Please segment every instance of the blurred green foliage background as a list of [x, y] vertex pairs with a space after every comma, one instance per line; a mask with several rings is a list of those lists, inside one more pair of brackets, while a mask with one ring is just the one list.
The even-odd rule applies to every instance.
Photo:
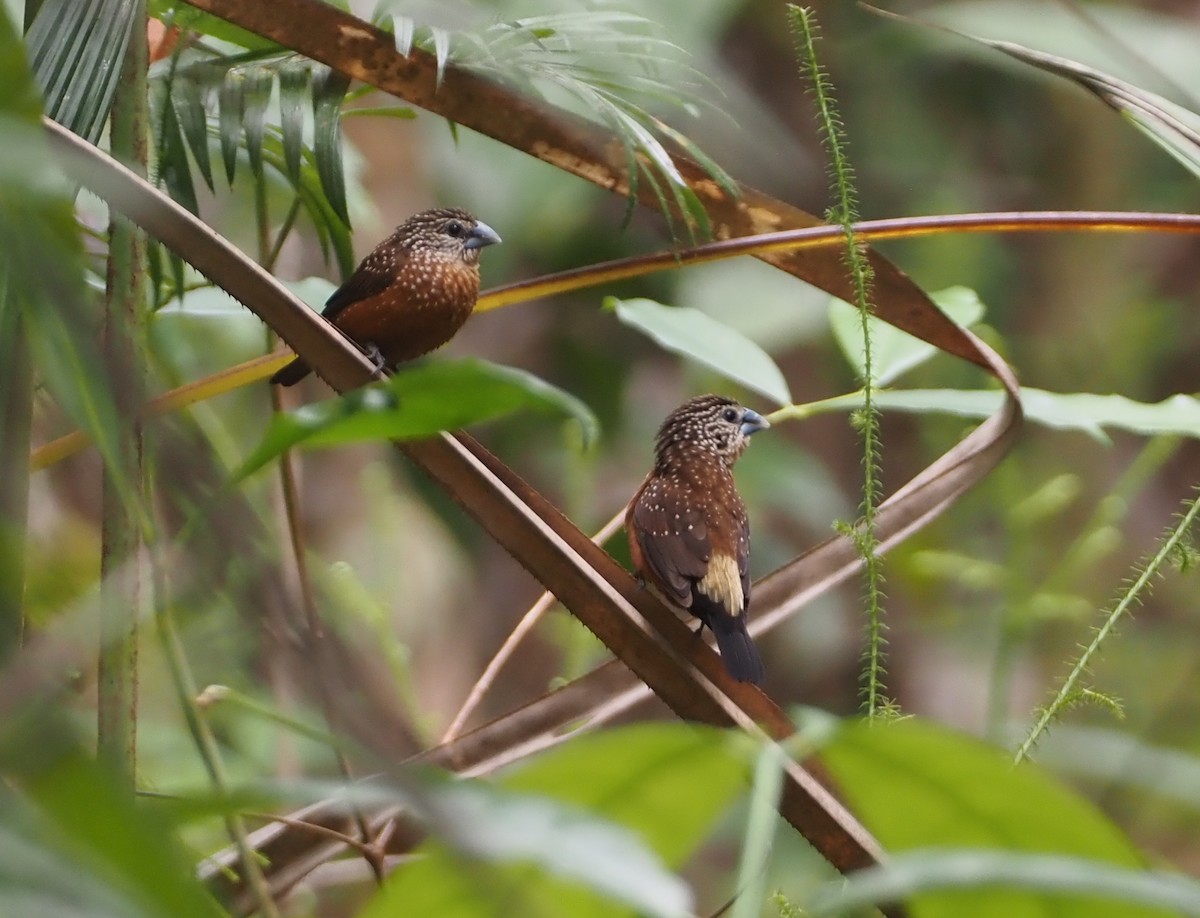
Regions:
[[[887, 689], [901, 710], [1014, 747], [1122, 588], [1198, 482], [1200, 435], [1150, 437], [1113, 429], [1108, 440], [1031, 424], [997, 471], [939, 520], [888, 556], [884, 571], [889, 643]], [[864, 218], [979, 211], [1064, 210], [1197, 210], [1197, 177], [1080, 89], [947, 32], [882, 18], [851, 2], [815, 3], [824, 34], [820, 50], [838, 92]], [[756, 340], [779, 364], [800, 403], [854, 391], [858, 382], [830, 332], [828, 297], [745, 257], [479, 314], [436, 359], [476, 356], [531, 371], [584, 400], [601, 420], [600, 444], [583, 451], [576, 426], [537, 414], [517, 414], [472, 432], [590, 532], [623, 507], [650, 466], [652, 434], [668, 411], [691, 394], [721, 390], [762, 408], [754, 395], [660, 348], [601, 308], [604, 296], [644, 297], [701, 310]], [[418, 737], [435, 741], [508, 633], [542, 588], [385, 444], [297, 454], [304, 536], [325, 617], [391, 673]], [[1197, 241], [1183, 234], [1036, 233], [1016, 235], [941, 235], [878, 246], [926, 290], [968, 286], [987, 307], [977, 331], [1016, 368], [1023, 384], [1057, 392], [1118, 393], [1146, 403], [1200, 391]], [[671, 229], [659, 215], [639, 210], [624, 226], [624, 200], [436, 117], [355, 117], [354, 107], [392, 104], [375, 93], [350, 101], [344, 115], [348, 200], [357, 259], [409, 214], [435, 204], [467, 206], [505, 237], [482, 261], [484, 287], [671, 246]], [[1115, 735], [1200, 756], [1195, 577], [1170, 574], [1109, 642], [1085, 681], [1120, 705], [1078, 705], [1044, 743], [1045, 762], [1078, 782], [1148, 855], [1190, 872], [1200, 868], [1194, 813], [1128, 790], [1119, 756], [1107, 756], [1104, 774], [1080, 766]], [[780, 4], [771, 0], [641, 0], [637, 12], [664, 28], [711, 83], [699, 90], [720, 113], [669, 119], [738, 179], [817, 214], [831, 205], [820, 139]], [[1182, 2], [896, 2], [888, 7], [963, 31], [1059, 53], [1200, 109], [1200, 10]], [[757, 439], [737, 471], [754, 522], [754, 573], [762, 576], [857, 515], [862, 448], [845, 414], [786, 424]], [[99, 555], [99, 459], [91, 451], [31, 478], [26, 606], [34, 630], [94, 601]], [[857, 580], [822, 598], [761, 642], [773, 699], [851, 716], [860, 708], [861, 588]], [[224, 294], [201, 288], [157, 310], [147, 329], [156, 389], [201, 377], [263, 353], [269, 340], [261, 321]], [[196, 675], [316, 725], [319, 715], [293, 699], [256, 633], [216, 583], [208, 602], [188, 611], [181, 634]], [[565, 610], [554, 609], [499, 677], [474, 723], [499, 715], [603, 661], [607, 652]], [[204, 783], [155, 644], [144, 641], [139, 726], [139, 783], [160, 791], [193, 790]], [[217, 706], [211, 720], [235, 780], [335, 773], [329, 750], [267, 720]], [[882, 418], [884, 487], [900, 485], [961, 437], [968, 424], [959, 417], [887, 413]], [[264, 382], [193, 408], [191, 417], [232, 467], [250, 453], [273, 411]], [[219, 232], [254, 252], [256, 207], [266, 206], [276, 226], [291, 205], [291, 186], [269, 170], [264, 200], [255, 201], [244, 155], [233, 188], [201, 193], [201, 216]], [[340, 279], [302, 218], [280, 253], [276, 272], [317, 307]], [[467, 31], [502, 18], [548, 12], [542, 0], [404, 7], [415, 20]], [[904, 378], [911, 388], [979, 388], [979, 370], [940, 355]], [[260, 473], [245, 488], [285, 546], [277, 476]], [[71, 427], [47, 398], [37, 400], [35, 445]], [[93, 673], [79, 672], [70, 711], [82, 726], [94, 716]], [[689, 871], [703, 889], [707, 863], [732, 870], [730, 830]], [[105, 207], [84, 192], [78, 205], [86, 227], [102, 231]], [[224, 837], [211, 820], [188, 838], [206, 852]], [[298, 391], [301, 401], [328, 397], [325, 385], [312, 379]], [[607, 546], [625, 558], [622, 534]], [[665, 716], [648, 704], [636, 716]]]

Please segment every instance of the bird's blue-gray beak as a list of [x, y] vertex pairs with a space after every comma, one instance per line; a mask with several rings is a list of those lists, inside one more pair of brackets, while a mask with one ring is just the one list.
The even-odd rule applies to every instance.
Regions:
[[749, 436], [761, 430], [768, 429], [771, 425], [765, 418], [758, 413], [750, 409], [745, 409], [742, 417], [741, 430], [744, 435]]
[[468, 234], [465, 244], [465, 249], [479, 249], [502, 241], [500, 236], [489, 226], [478, 220]]

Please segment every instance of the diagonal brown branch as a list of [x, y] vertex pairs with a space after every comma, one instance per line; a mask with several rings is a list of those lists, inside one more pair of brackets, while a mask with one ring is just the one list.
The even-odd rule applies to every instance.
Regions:
[[[689, 658], [675, 648], [693, 647], [689, 631], [532, 488], [468, 437], [443, 438], [404, 447], [405, 451], [592, 630], [680, 716], [711, 723], [729, 724], [783, 738], [793, 727], [767, 697], [751, 687], [730, 683], [716, 657], [706, 649]], [[387, 36], [314, 0], [281, 0], [269, 8], [220, 0], [198, 0], [195, 4], [412, 101], [617, 191], [627, 191], [620, 148], [598, 127], [543, 104], [530, 102], [473, 75], [452, 69], [436, 93], [433, 61], [424, 55], [400, 58]], [[73, 175], [152, 231], [268, 322], [338, 389], [349, 389], [370, 379], [369, 369], [358, 352], [219, 239], [143, 185], [131, 183], [100, 160], [60, 137], [59, 146], [74, 148]], [[894, 496], [879, 536], [887, 547], [925, 523], [989, 470], [1015, 434], [1020, 417], [1012, 375], [970, 336], [960, 331], [898, 270], [875, 255], [878, 315], [947, 351], [988, 368], [1003, 381], [1011, 397], [1005, 408]], [[868, 834], [798, 765], [791, 770], [781, 812], [842, 870], [873, 863], [879, 852]], [[746, 188], [739, 199], [728, 198], [695, 164], [681, 157], [679, 167], [708, 207], [719, 237], [814, 224], [815, 217]], [[832, 540], [785, 568], [772, 582], [761, 608], [794, 611], [812, 583], [826, 582], [854, 569], [853, 549], [842, 540]], [[838, 255], [816, 249], [770, 256], [771, 262], [840, 296], [847, 290]], [[296, 878], [304, 874], [298, 858], [273, 862]]]
[[[781, 738], [793, 732], [791, 724], [774, 703], [754, 687], [731, 682], [717, 656], [707, 649], [690, 660], [674, 648], [692, 647], [691, 632], [551, 504], [468, 436], [443, 437], [400, 447], [612, 649], [683, 718], [732, 726]], [[336, 387], [349, 390], [373, 379], [373, 371], [359, 352], [265, 272], [202, 225], [193, 216], [93, 148], [56, 126], [48, 126], [56, 149], [73, 177], [173, 247], [215, 282], [256, 311], [289, 341], [314, 340], [297, 347]], [[843, 871], [876, 862], [879, 850], [866, 832], [798, 765], [792, 774], [784, 815]], [[370, 749], [376, 739], [364, 731], [357, 739]]]

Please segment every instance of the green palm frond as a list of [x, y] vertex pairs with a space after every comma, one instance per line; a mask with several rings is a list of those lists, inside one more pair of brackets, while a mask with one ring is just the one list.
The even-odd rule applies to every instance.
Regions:
[[[253, 182], [267, 183], [266, 168], [285, 177], [295, 190], [298, 201], [311, 220], [326, 259], [332, 254], [344, 273], [353, 268], [341, 143], [340, 116], [348, 81], [323, 66], [292, 54], [267, 49], [226, 56], [207, 50], [188, 49], [156, 68], [151, 84], [152, 129], [155, 136], [155, 178], [171, 197], [195, 213], [198, 206], [192, 167], [213, 191], [212, 150], [218, 148], [227, 183], [234, 186], [239, 158], [245, 156]], [[171, 294], [163, 286], [162, 260], [170, 259], [174, 293], [184, 290], [184, 266], [177, 254], [153, 253], [152, 274], [159, 304], [167, 301]]]
[[[305, 108], [312, 106], [312, 139], [307, 145], [314, 151], [324, 189], [340, 219], [348, 223], [341, 153], [340, 108], [349, 82], [325, 67], [291, 54], [253, 52], [230, 57], [208, 56], [164, 70], [155, 77], [168, 85], [175, 119], [200, 172], [211, 189], [213, 183], [208, 150], [208, 125], [215, 118], [226, 179], [233, 186], [239, 152], [245, 150], [255, 180], [262, 180], [263, 148], [268, 124], [278, 128], [284, 146], [284, 172], [293, 183], [299, 181], [306, 130]], [[154, 125], [160, 138], [159, 151], [164, 151], [166, 108], [161, 109]]]
[[123, 58], [136, 23], [137, 4], [132, 0], [96, 0], [89, 2], [74, 0], [44, 0], [30, 26], [25, 40], [34, 77], [43, 94], [45, 111], [55, 121], [92, 143], [99, 141], [110, 109]]
[[581, 113], [605, 124], [622, 140], [633, 192], [639, 180], [650, 181], [668, 220], [672, 212], [671, 203], [686, 216], [689, 231], [709, 232], [702, 205], [679, 173], [663, 139], [687, 151], [731, 195], [737, 194], [734, 181], [680, 131], [670, 127], [652, 111], [675, 109], [694, 115], [702, 109], [720, 112], [708, 98], [716, 88], [704, 74], [687, 64], [685, 51], [659, 34], [659, 25], [635, 13], [607, 10], [574, 11], [500, 21], [475, 29], [448, 30], [444, 27], [418, 24], [411, 16], [390, 12], [394, 2], [384, 2], [376, 12], [375, 22], [395, 35], [397, 51], [407, 56], [415, 46], [436, 56], [439, 76], [451, 62], [555, 103], [572, 105]]
[[[267, 169], [286, 178], [315, 229], [325, 258], [333, 256], [343, 274], [353, 268], [341, 143], [340, 112], [348, 81], [323, 66], [293, 54], [266, 48], [225, 56], [211, 49], [188, 48], [156, 66], [151, 83], [151, 122], [155, 140], [154, 179], [177, 201], [196, 214], [198, 206], [194, 172], [214, 191], [212, 152], [218, 150], [229, 187], [236, 183], [238, 159], [244, 155], [252, 181], [261, 184], [268, 182]], [[155, 302], [162, 304], [185, 289], [185, 266], [177, 254], [154, 251], [150, 268], [156, 291]], [[173, 284], [164, 288], [164, 265], [169, 262]]]

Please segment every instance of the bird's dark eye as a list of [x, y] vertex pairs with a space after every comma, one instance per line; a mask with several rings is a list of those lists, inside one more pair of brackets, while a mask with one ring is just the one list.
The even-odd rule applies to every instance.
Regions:
[[723, 411], [722, 416], [724, 420], [731, 423], [736, 422], [739, 418], [739, 413], [736, 408], [728, 407]]
[[458, 221], [451, 221], [446, 226], [445, 230], [448, 235], [454, 238], [459, 238], [466, 232], [464, 225]]

